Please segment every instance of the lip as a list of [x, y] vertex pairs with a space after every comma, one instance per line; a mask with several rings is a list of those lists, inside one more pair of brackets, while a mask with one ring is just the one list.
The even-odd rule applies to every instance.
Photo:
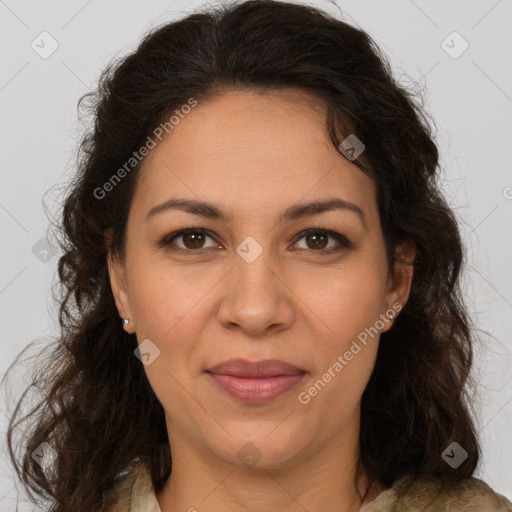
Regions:
[[217, 364], [206, 371], [220, 389], [229, 395], [245, 403], [262, 404], [273, 400], [294, 388], [305, 376], [306, 372], [288, 363], [276, 359], [262, 360], [253, 362], [243, 359], [234, 359]]

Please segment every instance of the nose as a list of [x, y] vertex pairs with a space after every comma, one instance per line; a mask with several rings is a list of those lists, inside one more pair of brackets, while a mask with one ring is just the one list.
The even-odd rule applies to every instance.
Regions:
[[293, 295], [293, 284], [290, 280], [290, 276], [276, 260], [273, 261], [270, 251], [264, 251], [253, 261], [245, 259], [237, 254], [234, 257], [232, 270], [226, 275], [224, 292], [217, 313], [218, 321], [226, 328], [231, 330], [238, 329], [252, 336], [260, 336], [272, 331], [274, 334], [291, 326], [294, 318]]

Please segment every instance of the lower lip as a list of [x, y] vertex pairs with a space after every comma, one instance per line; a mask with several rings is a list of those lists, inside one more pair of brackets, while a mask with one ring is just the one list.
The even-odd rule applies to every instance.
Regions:
[[261, 378], [243, 378], [230, 375], [218, 374], [206, 372], [224, 392], [237, 399], [246, 403], [261, 404], [269, 402], [284, 394], [296, 386], [304, 377], [305, 373], [289, 375], [284, 375]]

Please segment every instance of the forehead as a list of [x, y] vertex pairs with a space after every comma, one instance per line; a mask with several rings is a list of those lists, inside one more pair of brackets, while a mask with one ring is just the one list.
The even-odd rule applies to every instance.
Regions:
[[[307, 92], [291, 89], [264, 92], [250, 91], [229, 91], [208, 101], [200, 102], [174, 126], [149, 154], [143, 163], [134, 201], [149, 208], [155, 203], [167, 200], [173, 196], [197, 198], [223, 204], [229, 207], [247, 205], [266, 205], [270, 208], [287, 203], [337, 196], [349, 201], [358, 202], [361, 206], [374, 200], [374, 183], [366, 174], [340, 154], [330, 142], [327, 134], [325, 104]], [[369, 204], [366, 209], [371, 210], [375, 205]]]

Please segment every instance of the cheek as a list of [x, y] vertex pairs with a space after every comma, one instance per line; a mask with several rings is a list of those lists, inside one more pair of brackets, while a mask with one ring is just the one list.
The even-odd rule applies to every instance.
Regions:
[[304, 311], [312, 318], [316, 316], [319, 327], [326, 333], [325, 342], [335, 348], [343, 347], [364, 330], [374, 325], [382, 311], [384, 296], [384, 278], [377, 266], [367, 265], [349, 265], [339, 269], [332, 268], [325, 272], [297, 281], [294, 291], [303, 301], [306, 307]]
[[167, 265], [151, 264], [146, 260], [133, 258], [130, 270], [133, 278], [130, 293], [138, 343], [148, 338], [159, 348], [160, 354], [151, 364], [144, 367], [148, 379], [156, 395], [167, 411], [182, 411], [174, 418], [185, 423], [201, 411], [194, 411], [197, 403], [190, 398], [190, 392], [185, 389], [183, 384], [189, 381], [201, 363], [196, 348], [207, 317], [214, 313], [208, 309], [207, 293], [219, 279], [214, 279], [206, 274], [200, 279], [194, 277], [190, 266], [188, 270], [172, 268]]
[[199, 278], [192, 266], [180, 268], [164, 265], [160, 262], [152, 264], [149, 258], [133, 258], [130, 270], [134, 278], [131, 283], [130, 292], [130, 300], [136, 326], [137, 333], [164, 342], [169, 338], [174, 338], [173, 333], [182, 330], [185, 323], [189, 329], [197, 324], [198, 315], [205, 306], [208, 292], [218, 280], [210, 273], [201, 273]]
[[319, 326], [327, 325], [329, 329], [322, 327], [319, 336], [312, 332], [315, 344], [315, 370], [305, 387], [301, 388], [302, 394], [298, 401], [306, 407], [305, 411], [329, 411], [329, 418], [325, 420], [324, 428], [328, 430], [337, 428], [354, 413], [370, 377], [374, 366], [377, 353], [380, 333], [376, 326], [381, 311], [381, 302], [383, 290], [382, 283], [377, 272], [371, 272], [367, 267], [364, 272], [353, 271], [339, 272], [332, 276], [324, 288], [325, 292], [310, 295], [308, 304], [321, 319]]
[[[309, 311], [308, 316], [318, 327], [317, 331], [311, 333], [315, 343], [315, 371], [310, 380], [303, 396], [304, 403], [311, 399], [318, 407], [331, 409], [331, 404], [336, 406], [332, 411], [334, 423], [344, 420], [345, 416], [356, 407], [373, 369], [378, 348], [380, 324], [376, 325], [380, 318], [385, 287], [382, 269], [370, 260], [359, 265], [352, 265], [330, 271], [328, 276], [317, 275], [315, 287], [309, 287], [310, 292], [306, 302]], [[302, 291], [297, 293], [305, 293], [307, 284], [304, 280]]]

